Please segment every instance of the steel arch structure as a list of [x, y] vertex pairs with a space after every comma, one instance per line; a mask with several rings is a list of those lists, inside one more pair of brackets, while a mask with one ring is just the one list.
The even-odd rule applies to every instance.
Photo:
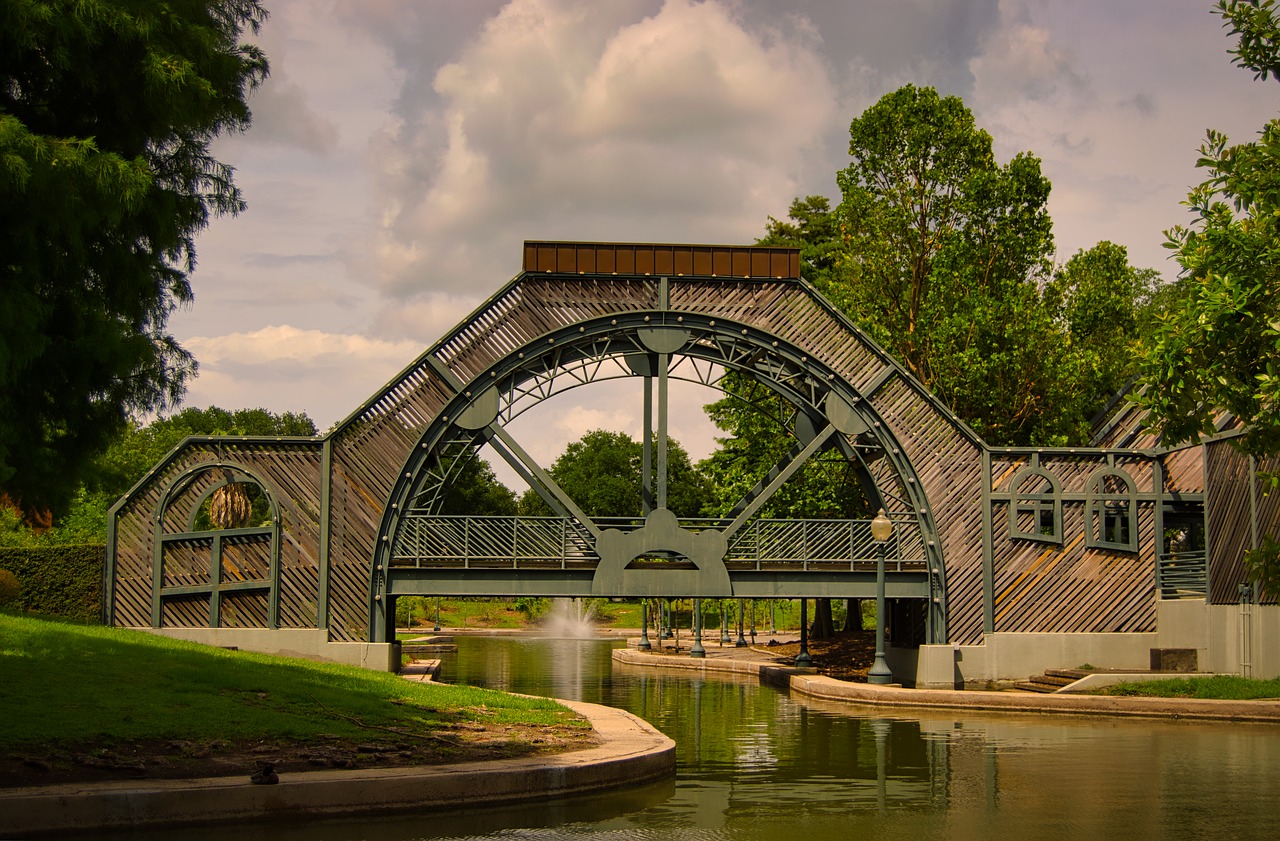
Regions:
[[[374, 608], [407, 594], [495, 592], [563, 596], [666, 596], [670, 597], [869, 596], [876, 548], [864, 521], [754, 521], [759, 508], [814, 454], [835, 447], [856, 465], [872, 503], [885, 508], [897, 522], [890, 593], [929, 601], [928, 627], [943, 629], [945, 576], [933, 519], [919, 492], [920, 478], [872, 405], [820, 361], [779, 337], [732, 320], [661, 308], [602, 316], [560, 328], [496, 361], [487, 373], [465, 384], [442, 365], [429, 363], [456, 393], [429, 425], [399, 473], [380, 527], [370, 589]], [[795, 447], [722, 521], [681, 522], [666, 508], [665, 441], [668, 377], [681, 364], [692, 370], [689, 379], [713, 386], [724, 371], [735, 371], [764, 385], [791, 405]], [[646, 436], [644, 450], [658, 465], [645, 479], [647, 516], [620, 529], [588, 518], [502, 427], [521, 412], [558, 393], [556, 380], [567, 376], [575, 387], [618, 372], [643, 381], [650, 431], [656, 380], [656, 435]], [[488, 443], [561, 515], [556, 518], [449, 518], [433, 514], [449, 476], [443, 468]], [[817, 552], [799, 552], [777, 540], [760, 552], [761, 530], [804, 540], [811, 533], [819, 534]], [[634, 563], [657, 552], [687, 561], [678, 570]], [[373, 612], [370, 636], [376, 639], [389, 611]], [[659, 299], [667, 300], [670, 280], [660, 281]]]

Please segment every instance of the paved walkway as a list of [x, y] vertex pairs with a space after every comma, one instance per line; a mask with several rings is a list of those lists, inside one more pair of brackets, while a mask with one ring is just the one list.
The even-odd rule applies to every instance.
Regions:
[[708, 657], [699, 659], [679, 655], [647, 653], [630, 648], [613, 650], [614, 661], [643, 667], [756, 675], [761, 682], [779, 686], [809, 697], [845, 704], [914, 708], [938, 708], [1027, 713], [1047, 713], [1275, 723], [1280, 723], [1280, 699], [1244, 701], [1032, 693], [970, 690], [914, 689], [849, 682], [820, 675], [814, 669], [795, 669], [763, 647], [738, 648], [703, 643]]
[[416, 812], [551, 799], [573, 794], [628, 786], [673, 777], [675, 770], [675, 743], [642, 720], [619, 709], [563, 700], [559, 702], [588, 718], [603, 742], [594, 748], [549, 756], [425, 767], [281, 773], [278, 785], [253, 785], [244, 777], [64, 785], [0, 790], [0, 838], [108, 829], [149, 828], [223, 822], [410, 811]]

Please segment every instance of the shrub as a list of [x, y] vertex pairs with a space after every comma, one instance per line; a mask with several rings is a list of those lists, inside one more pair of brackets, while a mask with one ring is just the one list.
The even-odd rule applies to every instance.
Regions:
[[0, 548], [0, 566], [12, 571], [22, 590], [13, 604], [20, 609], [83, 622], [100, 623], [102, 619], [102, 580], [106, 548], [98, 544], [76, 546], [53, 546], [34, 548]]
[[4, 606], [16, 600], [21, 592], [21, 586], [15, 575], [7, 569], [0, 569], [0, 606]]

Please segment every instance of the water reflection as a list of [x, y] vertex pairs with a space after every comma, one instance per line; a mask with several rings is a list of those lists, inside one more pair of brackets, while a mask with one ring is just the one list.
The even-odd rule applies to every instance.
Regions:
[[[1239, 841], [1277, 838], [1274, 810], [1280, 790], [1280, 729], [1260, 726], [1009, 715], [961, 716], [924, 711], [893, 714], [801, 699], [743, 678], [614, 666], [609, 655], [614, 642], [458, 637], [459, 653], [446, 656], [442, 671], [447, 680], [614, 705], [642, 716], [677, 741], [677, 781], [583, 798], [492, 810], [184, 832], [183, 839], [229, 838], [264, 841], [445, 838], [751, 841], [859, 837], [982, 841], [1007, 835], [1037, 839], [1235, 839]], [[170, 835], [154, 833], [112, 837], [156, 839]]]

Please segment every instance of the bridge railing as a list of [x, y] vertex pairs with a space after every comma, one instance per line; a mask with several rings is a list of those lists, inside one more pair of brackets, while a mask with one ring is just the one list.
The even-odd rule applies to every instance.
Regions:
[[[392, 566], [430, 568], [594, 569], [599, 560], [590, 531], [572, 519], [552, 517], [436, 515], [407, 512], [401, 519], [391, 554]], [[875, 567], [877, 548], [867, 520], [813, 520], [761, 519], [750, 522], [731, 537], [724, 564], [731, 570], [869, 570]], [[894, 517], [894, 530], [885, 547], [887, 569], [894, 571], [922, 571], [925, 566], [924, 543], [914, 517]], [[599, 527], [630, 531], [643, 525], [643, 518], [600, 518], [593, 522]], [[730, 521], [715, 519], [681, 519], [680, 526], [693, 531], [726, 527]]]

